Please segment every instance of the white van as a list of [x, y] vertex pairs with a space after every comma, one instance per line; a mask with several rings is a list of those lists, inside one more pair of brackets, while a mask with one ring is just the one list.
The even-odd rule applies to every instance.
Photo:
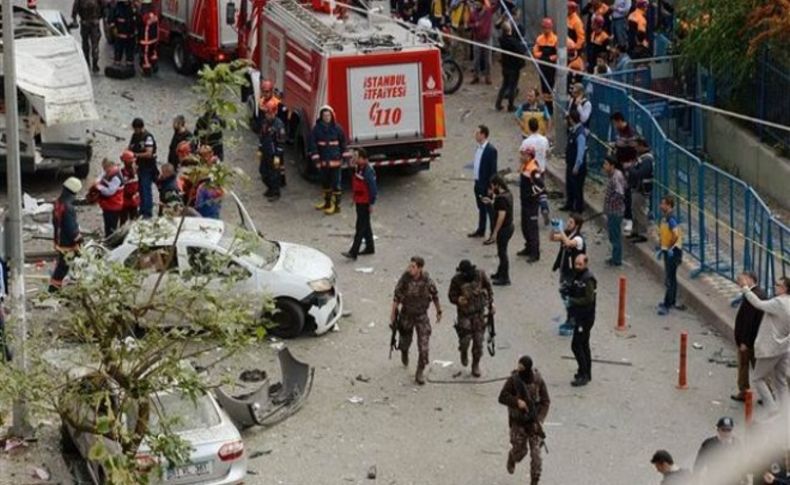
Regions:
[[[59, 30], [37, 13], [21, 7], [14, 7], [15, 41], [20, 137], [20, 155], [22, 172], [26, 174], [52, 169], [74, 168], [75, 175], [81, 178], [88, 177], [94, 137], [92, 121], [99, 118], [94, 101], [90, 72], [79, 44], [73, 37]], [[5, 94], [0, 88], [0, 170], [5, 171], [6, 160], [5, 109]], [[4, 80], [0, 74], [0, 84]]]

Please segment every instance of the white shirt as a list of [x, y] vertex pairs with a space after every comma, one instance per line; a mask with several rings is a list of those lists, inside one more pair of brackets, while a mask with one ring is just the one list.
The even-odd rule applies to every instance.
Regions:
[[547, 164], [547, 156], [549, 148], [549, 142], [547, 138], [539, 133], [534, 133], [522, 141], [520, 151], [524, 151], [528, 147], [532, 147], [535, 151], [535, 156], [541, 172], [545, 172]]
[[483, 152], [488, 143], [487, 139], [481, 144], [479, 144], [475, 152], [473, 164], [474, 178], [476, 181], [479, 180], [480, 167], [482, 155]]

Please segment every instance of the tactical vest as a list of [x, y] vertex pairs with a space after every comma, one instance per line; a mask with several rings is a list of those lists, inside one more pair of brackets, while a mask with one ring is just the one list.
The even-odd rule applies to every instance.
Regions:
[[482, 314], [485, 310], [487, 308], [489, 299], [487, 291], [482, 287], [482, 278], [478, 271], [478, 273], [472, 281], [462, 283], [460, 289], [460, 294], [466, 299], [467, 304], [460, 308], [461, 313], [466, 315], [477, 314]]

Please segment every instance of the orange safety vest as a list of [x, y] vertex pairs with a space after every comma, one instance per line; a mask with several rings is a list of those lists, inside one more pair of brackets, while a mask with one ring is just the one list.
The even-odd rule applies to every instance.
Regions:
[[591, 43], [596, 45], [600, 47], [605, 47], [610, 38], [609, 34], [603, 30], [598, 31], [593, 31], [591, 34]]
[[636, 44], [646, 48], [650, 46], [647, 37], [647, 21], [645, 17], [645, 13], [640, 9], [635, 9], [628, 17], [629, 28], [633, 30], [636, 40]]
[[574, 42], [579, 50], [583, 48], [585, 41], [585, 31], [583, 23], [578, 13], [574, 12], [567, 18], [568, 35]]
[[568, 66], [571, 70], [583, 72], [585, 67], [583, 59], [579, 56], [577, 52], [572, 58], [569, 52]]
[[[558, 50], [558, 36], [552, 32], [548, 34], [540, 34], [537, 38], [533, 48], [533, 56], [544, 61], [555, 62]], [[556, 57], [553, 59], [550, 57]]]

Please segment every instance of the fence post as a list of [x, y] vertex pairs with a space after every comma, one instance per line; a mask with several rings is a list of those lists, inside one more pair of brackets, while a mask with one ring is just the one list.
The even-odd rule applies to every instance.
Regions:
[[704, 164], [697, 159], [697, 188], [698, 192], [697, 197], [697, 206], [699, 250], [700, 267], [698, 271], [694, 273], [690, 276], [695, 277], [705, 270], [706, 266], [706, 244], [705, 221], [705, 213], [704, 209], [705, 205], [705, 169]]
[[680, 344], [679, 365], [678, 380], [677, 389], [688, 389], [687, 376], [687, 356], [688, 338], [688, 334], [686, 331], [682, 331], [680, 335]]

